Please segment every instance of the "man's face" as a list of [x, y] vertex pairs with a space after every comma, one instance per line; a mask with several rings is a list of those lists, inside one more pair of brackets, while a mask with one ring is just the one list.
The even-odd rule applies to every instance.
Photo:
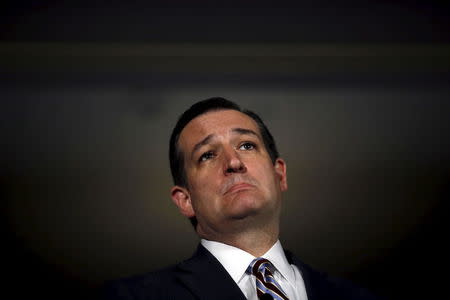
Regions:
[[248, 116], [235, 110], [220, 110], [208, 112], [195, 118], [187, 124], [181, 133], [179, 140], [179, 147], [184, 157], [184, 166], [187, 179], [188, 187], [175, 186], [172, 190], [172, 198], [183, 214], [188, 217], [196, 217], [198, 221], [197, 229], [198, 233], [223, 232], [231, 228], [236, 221], [259, 222], [265, 218], [278, 220], [281, 201], [281, 192], [287, 189], [286, 174], [286, 168], [283, 159], [277, 159], [274, 165], [266, 149], [256, 122]]

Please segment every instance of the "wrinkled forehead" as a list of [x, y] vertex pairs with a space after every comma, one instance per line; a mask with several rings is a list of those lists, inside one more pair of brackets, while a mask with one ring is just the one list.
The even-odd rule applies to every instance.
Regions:
[[232, 133], [234, 129], [238, 128], [243, 129], [247, 129], [255, 132], [261, 140], [261, 135], [257, 123], [252, 118], [245, 114], [235, 110], [218, 110], [216, 111], [211, 111], [204, 114], [200, 115], [193, 119], [185, 126], [181, 132], [180, 137], [178, 142], [179, 148], [182, 152], [188, 153], [193, 150], [194, 145], [209, 135], [222, 136]]

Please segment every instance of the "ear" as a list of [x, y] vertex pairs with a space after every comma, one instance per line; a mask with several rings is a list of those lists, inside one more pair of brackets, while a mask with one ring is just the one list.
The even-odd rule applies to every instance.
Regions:
[[288, 187], [287, 180], [287, 168], [286, 164], [284, 160], [280, 158], [278, 158], [275, 162], [275, 171], [278, 176], [279, 176], [280, 184], [281, 191], [286, 191]]
[[196, 215], [195, 214], [191, 201], [190, 195], [187, 189], [179, 186], [174, 186], [171, 190], [171, 197], [173, 201], [183, 215], [189, 218], [190, 218]]

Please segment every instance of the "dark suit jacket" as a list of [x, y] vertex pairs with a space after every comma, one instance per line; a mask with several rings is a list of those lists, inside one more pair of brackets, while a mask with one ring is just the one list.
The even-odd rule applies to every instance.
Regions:
[[[245, 296], [217, 259], [200, 244], [191, 258], [171, 267], [159, 271], [110, 282], [105, 285], [104, 294], [104, 299], [140, 300], [149, 299], [197, 299], [226, 300], [233, 299], [246, 300]], [[366, 290], [355, 286], [344, 280], [330, 277], [323, 273], [318, 272], [303, 263], [289, 252], [285, 251], [288, 261], [298, 267], [303, 277], [305, 284], [308, 300], [331, 299], [355, 299], [377, 299]]]

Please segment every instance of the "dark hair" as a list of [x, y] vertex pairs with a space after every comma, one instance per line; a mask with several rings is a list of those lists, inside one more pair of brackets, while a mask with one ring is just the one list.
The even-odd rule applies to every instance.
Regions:
[[[215, 97], [198, 102], [194, 104], [180, 116], [171, 134], [169, 146], [169, 158], [172, 177], [175, 185], [177, 185], [188, 188], [188, 184], [184, 166], [184, 156], [178, 145], [180, 135], [185, 126], [192, 120], [200, 115], [204, 114], [211, 111], [224, 110], [235, 110], [245, 114], [252, 118], [257, 124], [265, 146], [273, 163], [279, 156], [279, 154], [273, 137], [260, 117], [255, 113], [249, 110], [243, 109], [235, 103], [226, 99], [219, 97]], [[190, 219], [192, 224], [196, 227], [197, 221], [194, 217]]]

